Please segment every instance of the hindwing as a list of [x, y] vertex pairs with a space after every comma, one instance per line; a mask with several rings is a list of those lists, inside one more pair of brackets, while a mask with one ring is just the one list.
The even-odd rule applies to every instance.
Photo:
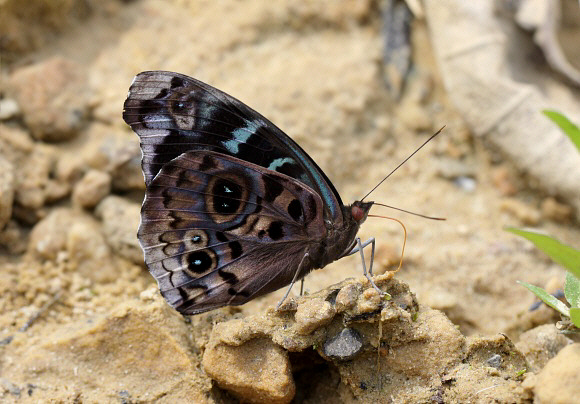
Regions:
[[326, 230], [322, 216], [323, 202], [319, 195], [309, 187], [284, 174], [218, 152], [194, 150], [184, 153], [164, 164], [149, 184], [142, 210], [142, 219], [138, 234], [148, 268], [158, 282], [161, 292], [170, 304], [184, 314], [194, 314], [226, 305], [238, 305], [290, 283], [308, 246], [326, 237]]

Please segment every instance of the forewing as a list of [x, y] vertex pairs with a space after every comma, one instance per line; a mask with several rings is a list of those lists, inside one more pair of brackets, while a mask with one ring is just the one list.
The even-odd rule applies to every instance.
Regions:
[[321, 198], [315, 191], [295, 179], [233, 157], [210, 151], [189, 151], [166, 163], [148, 185], [142, 212], [142, 219], [138, 234], [149, 270], [157, 280], [162, 293], [170, 304], [183, 313], [192, 314], [227, 305], [241, 304], [259, 295], [278, 289], [291, 281], [308, 246], [318, 242], [327, 235], [321, 212], [323, 205]]
[[141, 72], [135, 77], [124, 105], [123, 118], [140, 137], [143, 154], [142, 163], [146, 184], [150, 184], [164, 165], [184, 152], [192, 150], [209, 150], [219, 152], [289, 176], [305, 184], [317, 192], [324, 202], [325, 215], [339, 225], [342, 221], [342, 202], [339, 195], [325, 174], [300, 146], [264, 117], [238, 100], [202, 82], [181, 74], [162, 71]]

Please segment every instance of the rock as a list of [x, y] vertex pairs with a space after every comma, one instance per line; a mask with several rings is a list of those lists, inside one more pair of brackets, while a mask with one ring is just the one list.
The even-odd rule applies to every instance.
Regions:
[[486, 364], [487, 364], [491, 367], [495, 368], [499, 368], [501, 366], [502, 360], [501, 355], [497, 354], [493, 354], [490, 358], [486, 360]]
[[517, 199], [513, 198], [506, 198], [501, 202], [500, 209], [514, 216], [522, 222], [522, 224], [527, 225], [533, 226], [538, 224], [541, 217], [540, 213], [537, 208], [532, 207], [521, 201]]
[[139, 264], [143, 264], [143, 254], [136, 235], [139, 224], [140, 216], [140, 205], [131, 202], [126, 199], [117, 196], [111, 195], [101, 201], [96, 208], [95, 213], [103, 222], [103, 232], [108, 243], [114, 252], [134, 263]]
[[28, 249], [33, 258], [43, 261], [56, 261], [63, 257], [67, 258], [68, 269], [77, 273], [83, 277], [97, 283], [111, 282], [119, 279], [118, 268], [111, 252], [110, 248], [101, 232], [101, 227], [93, 217], [85, 213], [66, 208], [61, 208], [53, 211], [36, 225], [31, 232]]
[[[281, 391], [288, 391], [288, 383], [285, 374], [288, 364], [286, 354], [291, 357], [297, 393], [295, 400], [304, 400], [304, 391], [313, 392], [321, 390], [326, 400], [330, 397], [336, 401], [349, 397], [352, 402], [383, 402], [386, 396], [393, 402], [474, 402], [483, 397], [483, 401], [515, 402], [531, 398], [531, 389], [526, 390], [520, 386], [520, 371], [526, 368], [525, 360], [508, 338], [502, 335], [484, 338], [465, 338], [441, 312], [424, 307], [419, 310], [416, 300], [407, 285], [393, 278], [391, 273], [374, 277], [376, 284], [391, 294], [392, 300], [379, 302], [379, 310], [368, 312], [359, 308], [378, 295], [366, 279], [347, 280], [310, 295], [297, 298], [295, 308], [289, 307], [282, 311], [272, 309], [264, 313], [214, 324], [203, 360], [205, 369], [219, 385], [246, 401], [273, 401], [279, 398], [267, 398], [263, 385], [271, 386], [257, 377], [260, 364], [270, 373], [278, 368], [275, 378], [279, 390], [276, 397], [282, 396]], [[344, 311], [331, 311], [332, 300], [346, 302]], [[488, 361], [492, 356], [497, 367], [491, 367]], [[311, 323], [306, 320], [309, 314], [316, 318]], [[335, 386], [328, 392], [329, 381]]]
[[105, 240], [100, 230], [100, 226], [94, 221], [90, 220], [74, 221], [71, 227], [67, 228], [67, 233], [66, 250], [68, 254], [69, 264], [70, 269], [91, 280], [96, 283], [112, 282], [118, 279], [118, 271], [109, 246]]
[[47, 3], [32, 1], [25, 4], [18, 1], [7, 0], [0, 3], [0, 12], [2, 27], [3, 55], [3, 62], [7, 64], [16, 60], [20, 62], [31, 58], [30, 53], [35, 50], [43, 49], [48, 45], [57, 43], [56, 37], [66, 31], [79, 27], [87, 17], [96, 12], [95, 8], [105, 4], [111, 5], [109, 1], [100, 1], [94, 2], [83, 0], [55, 0]]
[[232, 346], [219, 342], [217, 336], [209, 342], [204, 354], [202, 363], [207, 374], [218, 383], [220, 387], [229, 391], [244, 401], [255, 403], [289, 403], [295, 395], [295, 387], [287, 352], [267, 338], [259, 338], [253, 339], [239, 346]]
[[5, 226], [0, 232], [0, 246], [9, 253], [14, 255], [18, 254], [19, 255], [24, 253], [27, 249], [28, 235], [29, 231], [14, 220], [9, 220], [5, 225]]
[[517, 193], [519, 188], [511, 172], [505, 164], [494, 168], [491, 173], [491, 180], [495, 188], [499, 191], [501, 195], [506, 196], [512, 196]]
[[26, 132], [9, 126], [0, 124], [0, 154], [15, 167], [19, 168], [14, 171], [14, 197], [15, 205], [13, 213], [19, 220], [29, 224], [34, 224], [43, 216], [42, 209], [45, 204], [62, 198], [67, 195], [69, 188], [66, 183], [54, 178], [53, 169], [57, 159], [57, 152], [53, 146], [33, 142]]
[[56, 57], [30, 66], [22, 67], [14, 71], [7, 84], [9, 89], [21, 108], [25, 123], [34, 137], [39, 140], [53, 142], [68, 140], [76, 136], [85, 123], [89, 106], [89, 99], [86, 73], [79, 65], [61, 57]]
[[535, 397], [535, 401], [545, 403], [561, 404], [577, 402], [580, 395], [580, 343], [576, 343], [567, 346], [560, 351], [554, 358], [549, 361], [538, 375], [534, 389]]
[[332, 319], [336, 313], [336, 311], [329, 302], [326, 301], [321, 298], [308, 299], [298, 307], [295, 314], [296, 328], [296, 332], [303, 335], [307, 335], [311, 333], [316, 329], [328, 324]]
[[546, 324], [534, 328], [520, 335], [518, 343], [515, 344], [519, 351], [523, 354], [530, 365], [530, 370], [534, 372], [539, 372], [550, 360], [556, 356], [561, 349], [562, 349], [573, 342], [557, 330], [556, 326], [552, 324]]
[[41, 260], [56, 260], [59, 253], [66, 250], [68, 235], [68, 231], [75, 223], [79, 223], [83, 221], [91, 220], [90, 216], [72, 210], [67, 208], [61, 208], [53, 211], [45, 218], [38, 222], [31, 231], [29, 243], [28, 251], [34, 257]]
[[15, 192], [14, 187], [14, 173], [12, 164], [1, 155], [0, 156], [0, 231], [5, 227], [12, 215], [12, 206]]
[[119, 147], [116, 152], [112, 157], [111, 164], [112, 186], [114, 190], [122, 192], [133, 190], [145, 190], [145, 185], [141, 165], [141, 152], [136, 139], [123, 137], [120, 141]]
[[340, 313], [346, 310], [352, 308], [356, 304], [357, 300], [362, 292], [362, 288], [360, 284], [356, 283], [351, 283], [341, 288], [336, 297], [335, 302], [335, 307], [337, 312]]
[[362, 314], [363, 313], [368, 313], [378, 311], [380, 307], [381, 301], [381, 297], [378, 291], [374, 287], [370, 287], [363, 291], [363, 293], [359, 296], [358, 305], [358, 312]]
[[[388, 337], [384, 338], [390, 347], [390, 352], [385, 359], [385, 365], [389, 370], [389, 374], [404, 374], [410, 377], [430, 378], [434, 374], [440, 374], [454, 364], [461, 361], [462, 351], [465, 343], [465, 339], [452, 323], [440, 311], [430, 310], [419, 312], [416, 322], [412, 324], [412, 336], [406, 343], [396, 339], [390, 342]], [[405, 332], [404, 328], [395, 331], [395, 335], [390, 338], [396, 338], [400, 332]], [[387, 319], [388, 323], [393, 321]], [[406, 326], [411, 326], [408, 322]]]
[[[48, 402], [59, 396], [62, 402], [72, 402], [81, 390], [84, 402], [121, 402], [119, 392], [126, 391], [135, 402], [153, 402], [157, 401], [206, 403], [210, 394], [211, 386], [209, 378], [199, 370], [199, 360], [191, 356], [187, 327], [182, 317], [159, 298], [152, 303], [136, 300], [118, 306], [111, 312], [99, 318], [91, 318], [72, 327], [62, 327], [48, 335], [32, 335], [17, 334], [14, 341], [33, 338], [36, 343], [28, 345], [26, 350], [15, 352], [19, 360], [2, 368], [17, 386], [25, 386], [32, 381], [43, 388], [35, 389], [31, 398], [36, 402]], [[61, 380], [69, 380], [65, 385]]]
[[[489, 337], [473, 337], [467, 338], [465, 349], [461, 362], [454, 362], [453, 366], [447, 370], [441, 380], [443, 389], [441, 402], [449, 403], [479, 402], [483, 403], [494, 402], [531, 402], [531, 394], [523, 389], [520, 384], [521, 375], [526, 369], [526, 363], [524, 358], [517, 350], [509, 339], [502, 334]], [[494, 364], [500, 363], [498, 367], [492, 367], [488, 361], [492, 357], [497, 358], [498, 355], [502, 360], [493, 359]]]
[[355, 329], [349, 328], [344, 328], [340, 333], [326, 341], [323, 348], [323, 352], [327, 357], [338, 360], [348, 360], [353, 358], [361, 351], [363, 344], [361, 336]]
[[84, 208], [90, 209], [94, 207], [106, 196], [111, 192], [111, 176], [107, 173], [96, 170], [89, 170], [84, 176], [81, 181], [78, 182], [73, 190], [72, 197], [73, 203]]
[[18, 162], [19, 169], [17, 175], [16, 199], [19, 204], [32, 210], [41, 208], [45, 203], [47, 199], [47, 190], [52, 167], [56, 159], [55, 151], [53, 148], [38, 144], [34, 146], [28, 158]]
[[8, 98], [4, 98], [0, 100], [0, 121], [7, 120], [11, 119], [17, 116], [20, 112], [20, 108], [18, 104], [14, 99]]
[[563, 204], [559, 202], [553, 197], [548, 197], [542, 201], [541, 206], [541, 210], [543, 217], [562, 223], [569, 223], [572, 217], [573, 209], [568, 205]]
[[137, 136], [120, 131], [116, 128], [98, 123], [93, 123], [74, 143], [68, 144], [56, 166], [55, 174], [58, 179], [73, 185], [88, 171], [93, 169], [110, 174], [112, 181], [111, 186], [113, 190], [123, 192], [134, 190], [144, 190], [145, 186], [141, 169], [141, 153]]

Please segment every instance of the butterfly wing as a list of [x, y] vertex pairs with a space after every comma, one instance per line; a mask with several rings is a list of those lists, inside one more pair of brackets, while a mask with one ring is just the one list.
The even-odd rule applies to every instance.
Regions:
[[300, 146], [264, 117], [238, 100], [202, 82], [181, 74], [163, 71], [150, 71], [140, 73], [135, 77], [124, 105], [123, 118], [140, 137], [143, 156], [142, 164], [146, 183], [148, 186], [164, 165], [184, 152], [192, 150], [211, 150], [240, 159], [296, 179], [317, 192], [323, 200], [324, 216], [340, 227], [343, 221], [342, 210], [343, 204], [337, 191], [324, 173]]
[[149, 184], [142, 210], [142, 219], [138, 234], [149, 270], [157, 280], [162, 294], [171, 305], [184, 314], [194, 314], [227, 305], [238, 305], [290, 283], [308, 247], [325, 236], [326, 230], [322, 216], [323, 201], [315, 191], [288, 176], [242, 160], [216, 152], [195, 150], [184, 153], [164, 164]]

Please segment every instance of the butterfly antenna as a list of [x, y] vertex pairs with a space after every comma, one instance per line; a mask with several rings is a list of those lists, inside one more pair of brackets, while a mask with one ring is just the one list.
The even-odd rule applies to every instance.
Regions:
[[389, 208], [420, 217], [432, 220], [437, 220], [442, 221], [447, 220], [444, 218], [434, 217], [421, 214], [413, 212], [399, 208], [392, 206], [376, 202], [373, 202], [374, 205], [377, 205]]
[[420, 146], [410, 155], [397, 166], [362, 198], [360, 200], [361, 202], [366, 198], [377, 188], [396, 171], [412, 157], [429, 142], [434, 138], [441, 133], [445, 126], [441, 127], [436, 133], [431, 136]]
[[407, 232], [406, 228], [403, 223], [403, 222], [395, 218], [385, 216], [375, 215], [368, 215], [368, 217], [372, 217], [381, 218], [392, 220], [397, 222], [402, 226], [404, 233], [404, 239], [401, 254], [400, 261], [398, 266], [394, 273], [398, 272], [401, 268], [402, 267], [405, 248], [406, 244], [407, 236]]

